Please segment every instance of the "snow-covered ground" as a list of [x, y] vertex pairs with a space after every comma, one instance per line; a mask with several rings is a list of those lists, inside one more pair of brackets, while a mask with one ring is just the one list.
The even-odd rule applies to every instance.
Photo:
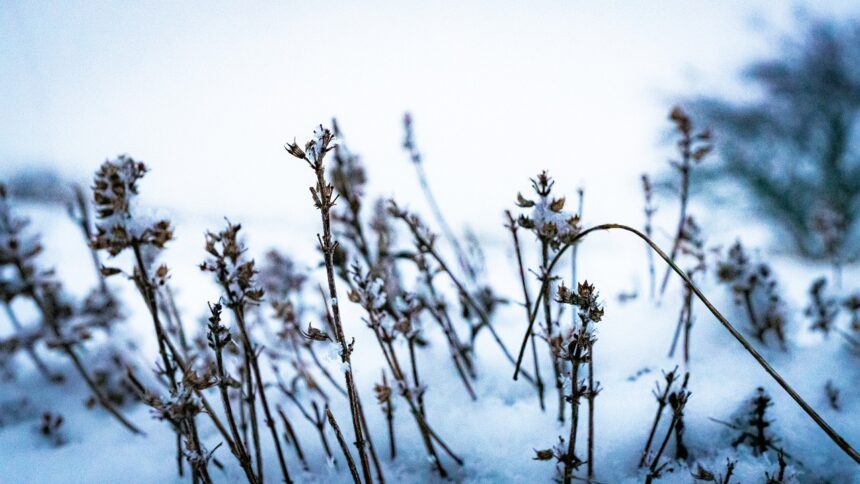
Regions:
[[[579, 248], [579, 279], [588, 279], [600, 290], [607, 315], [599, 324], [594, 366], [603, 391], [597, 398], [595, 468], [599, 482], [639, 482], [645, 474], [636, 467], [656, 406], [651, 390], [661, 374], [682, 362], [666, 356], [680, 305], [679, 282], [674, 279], [661, 305], [645, 297], [647, 276], [642, 242], [624, 233], [608, 232], [591, 235]], [[85, 408], [86, 388], [74, 375], [61, 386], [46, 386], [24, 358], [18, 357], [19, 380], [2, 384], [3, 425], [0, 429], [0, 465], [4, 482], [176, 482], [174, 435], [164, 423], [153, 420], [143, 404], [123, 409], [148, 435], [133, 437], [101, 411]], [[754, 458], [746, 447], [732, 448], [733, 432], [711, 419], [729, 421], [760, 385], [774, 398], [772, 429], [791, 459], [788, 473], [801, 482], [860, 482], [859, 470], [737, 344], [700, 303], [696, 304], [689, 370], [692, 396], [686, 410], [686, 440], [694, 462], [721, 472], [727, 458], [738, 461], [733, 482], [757, 482], [778, 469], [773, 455]], [[435, 326], [427, 331], [432, 344], [417, 356], [428, 388], [426, 403], [429, 421], [467, 463], [453, 473], [453, 480], [472, 482], [550, 482], [556, 472], [552, 463], [533, 460], [534, 449], [548, 448], [569, 431], [555, 421], [553, 408], [542, 414], [531, 386], [511, 380], [512, 368], [486, 333], [478, 341], [478, 401], [470, 401], [454, 372], [441, 334]], [[845, 353], [840, 338], [823, 339], [811, 334], [802, 313], [809, 282], [830, 269], [779, 259], [773, 264], [790, 309], [789, 351], [762, 348], [762, 352], [810, 404], [853, 445], [860, 443], [860, 396], [856, 384], [860, 370], [857, 358]], [[219, 292], [196, 266], [203, 258], [203, 232], [221, 227], [223, 220], [169, 214], [177, 227], [177, 238], [164, 254], [189, 332], [204, 330], [204, 323], [196, 322]], [[23, 207], [43, 234], [46, 252], [41, 261], [55, 266], [71, 292], [80, 296], [96, 280], [77, 230], [59, 208]], [[247, 217], [242, 221], [251, 253], [258, 256], [270, 247], [282, 248], [308, 267], [318, 267], [313, 226], [291, 225], [289, 211], [280, 219]], [[396, 421], [399, 454], [395, 462], [382, 458], [388, 482], [412, 482], [435, 479], [404, 403], [397, 406]], [[346, 307], [346, 333], [356, 337], [354, 361], [357, 384], [368, 403], [384, 362], [356, 307]], [[143, 306], [129, 285], [117, 280], [110, 283], [122, 293], [128, 320], [115, 330], [115, 338], [131, 340], [140, 347], [136, 357], [145, 369], [155, 363], [154, 337]], [[500, 219], [497, 231], [481, 233], [488, 256], [488, 278], [501, 295], [520, 300], [515, 261]], [[328, 466], [312, 428], [290, 404], [285, 406], [301, 438], [312, 471], [302, 474], [293, 453], [287, 457], [298, 480], [310, 482], [350, 480], [342, 465], [338, 471]], [[735, 308], [726, 288], [709, 273], [702, 284], [703, 290], [737, 327], [744, 327], [743, 313]], [[494, 322], [509, 347], [516, 348], [524, 329], [522, 308], [508, 304]], [[66, 443], [56, 448], [35, 430], [43, 411], [63, 414]], [[376, 446], [385, 457], [385, 419], [375, 404], [364, 404]], [[224, 449], [219, 452], [228, 469], [212, 472], [216, 482], [240, 482], [243, 476]], [[674, 462], [663, 482], [690, 482], [692, 469]], [[828, 379], [841, 390], [841, 411], [829, 408], [823, 386]], [[345, 428], [349, 409], [346, 399], [336, 398], [331, 406]], [[710, 245], [734, 241], [735, 232], [711, 233], [704, 230]], [[858, 271], [849, 268], [842, 284], [847, 289], [858, 287]], [[276, 472], [274, 453], [266, 446], [266, 468], [271, 480]], [[220, 439], [211, 427], [202, 430], [207, 447], [213, 448]], [[615, 296], [637, 290], [640, 296], [623, 304]], [[62, 359], [48, 359], [51, 364], [62, 368]], [[0, 320], [4, 334], [9, 331], [7, 320]], [[27, 400], [22, 410], [15, 402]], [[308, 183], [296, 180], [296, 189]]]

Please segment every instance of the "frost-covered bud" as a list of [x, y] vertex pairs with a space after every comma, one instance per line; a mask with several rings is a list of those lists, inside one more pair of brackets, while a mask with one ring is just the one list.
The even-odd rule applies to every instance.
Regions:
[[173, 238], [173, 230], [168, 220], [158, 220], [154, 221], [134, 215], [133, 210], [138, 192], [137, 184], [148, 170], [142, 162], [138, 162], [124, 154], [113, 161], [105, 161], [95, 175], [93, 187], [93, 198], [96, 208], [97, 221], [93, 238], [90, 242], [91, 247], [97, 250], [105, 250], [114, 257], [127, 248], [133, 246], [148, 246], [158, 249], [164, 248], [165, 244]]
[[337, 145], [337, 141], [334, 135], [329, 129], [319, 125], [314, 131], [313, 138], [306, 143], [303, 149], [298, 146], [296, 142], [285, 144], [285, 149], [294, 157], [306, 160], [309, 164], [319, 164], [327, 152], [333, 150]]

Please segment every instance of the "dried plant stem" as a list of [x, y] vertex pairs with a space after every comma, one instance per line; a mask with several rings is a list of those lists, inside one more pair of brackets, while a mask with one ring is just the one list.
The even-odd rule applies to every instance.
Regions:
[[[415, 350], [415, 337], [410, 337], [407, 342], [409, 354], [410, 366], [412, 371], [413, 387], [420, 389], [421, 387], [421, 382], [419, 376]], [[424, 404], [423, 392], [419, 391], [417, 397], [418, 408], [422, 416], [426, 419], [426, 414]]]
[[[74, 367], [84, 380], [101, 406], [112, 415], [125, 427], [134, 434], [145, 435], [138, 427], [133, 424], [124, 416], [119, 411], [107, 398], [86, 370], [73, 348], [70, 345], [63, 343], [62, 348], [72, 362]], [[60, 337], [59, 331], [55, 336]]]
[[752, 301], [752, 292], [749, 288], [742, 291], [742, 297], [745, 309], [747, 313], [750, 322], [750, 326], [755, 329], [759, 335], [759, 340], [763, 339], [763, 332], [759, 333], [761, 330]]
[[285, 428], [285, 439], [288, 443], [291, 442], [296, 451], [297, 456], [302, 464], [303, 469], [307, 471], [309, 467], [297, 436], [288, 418], [280, 405], [276, 405], [276, 410], [281, 418]]
[[595, 399], [597, 395], [598, 389], [594, 380], [594, 361], [593, 354], [594, 342], [592, 338], [589, 338], [587, 351], [589, 356], [588, 363], [588, 387], [587, 391], [588, 417], [587, 465], [587, 475], [590, 480], [594, 475], [594, 443], [595, 439], [594, 424]]
[[256, 405], [256, 392], [254, 386], [254, 379], [251, 372], [250, 353], [243, 345], [243, 351], [244, 359], [242, 377], [239, 390], [241, 399], [243, 399], [247, 411], [251, 437], [253, 448], [257, 477], [258, 481], [263, 482], [263, 458], [261, 450], [261, 443]]
[[[246, 326], [244, 314], [244, 305], [234, 300], [235, 304], [230, 304], [240, 330], [240, 334], [246, 357], [246, 362], [250, 363], [250, 369], [252, 373], [252, 378], [256, 385], [256, 389], [265, 418], [264, 423], [269, 428], [272, 440], [274, 444], [283, 480], [288, 483], [292, 482], [288, 470], [280, 441], [268, 402], [259, 366], [257, 352], [251, 345]], [[258, 446], [257, 451], [257, 469], [260, 481], [262, 481], [262, 461]], [[226, 293], [230, 294], [229, 286], [222, 280], [222, 287]], [[254, 412], [253, 399], [249, 403], [249, 411]], [[252, 428], [256, 425], [256, 418], [251, 417]], [[254, 393], [252, 388], [249, 395]]]
[[[389, 396], [384, 406], [384, 412], [386, 417], [389, 440], [389, 445], [390, 459], [393, 460], [396, 458], [396, 445], [394, 427], [394, 410], [392, 400]], [[384, 387], [388, 387], [387, 377], [384, 369], [382, 372], [382, 383]]]
[[[577, 268], [578, 252], [578, 247], [574, 246], [571, 250], [571, 281], [575, 284], [578, 280]], [[577, 191], [578, 199], [577, 219], [581, 221], [583, 216], [584, 198], [584, 189], [580, 187]], [[577, 323], [577, 316], [575, 311], [571, 311], [571, 323], [574, 327]]]
[[[210, 419], [230, 449], [234, 456], [238, 457], [239, 452], [236, 442], [232, 439], [228, 430], [221, 421], [214, 409], [202, 391], [195, 388], [194, 391], [199, 400], [206, 414]], [[176, 348], [172, 341], [168, 338], [163, 341], [173, 355], [180, 370], [184, 373], [188, 371], [189, 367], [182, 357], [178, 353]], [[131, 368], [127, 368], [127, 376], [134, 386], [140, 389], [144, 389], [142, 385], [133, 374]], [[251, 475], [254, 479], [248, 479], [253, 484], [257, 482], [255, 476]], [[214, 462], [218, 463], [213, 459]]]
[[[156, 292], [151, 283], [142, 254], [139, 243], [133, 242], [132, 247], [135, 258], [137, 270], [136, 282], [149, 311], [154, 325], [160, 356], [162, 360], [164, 371], [168, 378], [168, 382], [170, 390], [175, 392], [177, 390], [175, 368], [168, 354], [166, 344], [167, 337], [163, 326], [160, 320], [156, 297]], [[174, 351], [174, 358], [177, 356]]]
[[[681, 147], [682, 160], [677, 166], [681, 176], [680, 195], [679, 194], [680, 206], [679, 221], [674, 240], [669, 255], [670, 260], [675, 260], [680, 249], [683, 237], [685, 222], [687, 219], [687, 211], [689, 199], [689, 192], [691, 163], [692, 155], [689, 144], [683, 143]], [[671, 272], [671, 268], [667, 268], [660, 287], [660, 296], [664, 294]]]
[[332, 187], [326, 182], [324, 168], [321, 157], [309, 163], [314, 170], [316, 177], [316, 187], [311, 189], [313, 196], [317, 202], [317, 207], [320, 211], [323, 234], [318, 239], [323, 253], [326, 270], [328, 290], [331, 301], [332, 320], [334, 324], [337, 340], [341, 347], [341, 358], [346, 367], [344, 373], [345, 382], [349, 399], [355, 437], [355, 445], [357, 449], [364, 479], [366, 483], [371, 483], [372, 479], [361, 420], [361, 410], [354, 381], [350, 355], [351, 349], [344, 333], [340, 315], [340, 309], [335, 280], [334, 255], [336, 244], [333, 240], [331, 229], [331, 218], [330, 211], [334, 203], [332, 196]]
[[692, 325], [692, 298], [693, 294], [689, 286], [685, 282], [684, 287], [683, 302], [681, 311], [668, 356], [673, 357], [679, 340], [683, 333], [683, 360], [686, 365], [689, 361], [689, 354], [690, 332]]
[[216, 369], [218, 377], [218, 386], [227, 420], [233, 440], [239, 463], [246, 475], [249, 481], [253, 482], [255, 478], [248, 454], [242, 440], [233, 414], [232, 407], [228, 392], [228, 386], [223, 361], [223, 353], [221, 347], [215, 347], [216, 363]]
[[[105, 278], [101, 271], [101, 263], [97, 251], [88, 244], [93, 238], [92, 226], [90, 213], [86, 195], [84, 191], [78, 184], [73, 187], [75, 195], [75, 202], [79, 217], [75, 217], [72, 215], [81, 231], [87, 243], [91, 258], [97, 277], [99, 288], [103, 293], [107, 293], [108, 289]], [[69, 210], [70, 214], [74, 211], [70, 206]]]
[[[634, 234], [647, 243], [660, 257], [676, 273], [688, 284], [695, 295], [708, 309], [731, 335], [807, 414], [828, 436], [838, 447], [856, 462], [860, 464], [860, 454], [837, 432], [799, 395], [749, 342], [716, 308], [704, 295], [691, 279], [659, 246], [637, 229], [621, 224], [603, 224], [581, 231], [570, 243], [562, 246], [550, 264], [550, 268], [555, 266], [562, 254], [573, 244], [594, 232], [612, 230], [623, 230]], [[514, 379], [517, 378], [524, 351], [534, 323], [534, 316], [527, 330], [516, 365]]]
[[578, 426], [579, 414], [579, 407], [581, 395], [579, 381], [579, 369], [581, 364], [582, 352], [582, 342], [588, 338], [584, 326], [577, 336], [577, 342], [571, 362], [571, 386], [572, 390], [571, 397], [571, 413], [570, 432], [568, 442], [568, 450], [564, 460], [563, 479], [563, 484], [570, 484], [572, 476], [573, 469], [579, 466], [580, 461], [575, 455]]
[[[551, 271], [548, 267], [549, 261], [549, 246], [547, 240], [541, 240], [542, 280], [542, 305], [544, 312], [544, 317], [546, 328], [546, 339], [548, 344], [552, 341], [554, 321], [551, 312]], [[551, 350], [552, 361], [558, 400], [558, 420], [563, 423], [565, 419], [565, 403], [564, 392], [561, 379], [563, 368], [563, 364]]]
[[[532, 311], [531, 297], [528, 288], [525, 267], [518, 235], [518, 226], [513, 216], [509, 210], [505, 212], [508, 219], [507, 227], [511, 233], [518, 266], [518, 271], [524, 298], [524, 307], [526, 311], [526, 316], [528, 319]], [[545, 410], [544, 392], [545, 388], [540, 371], [540, 365], [536, 347], [535, 336], [532, 334], [532, 352], [534, 364], [535, 380], [535, 384], [538, 395], [541, 411]]]
[[[52, 373], [51, 371], [38, 354], [35, 349], [34, 342], [28, 341], [24, 346], [25, 350], [37, 369], [43, 376], [47, 380], [54, 383], [58, 383], [63, 381], [64, 377], [61, 373]], [[15, 332], [22, 333], [24, 329], [17, 317], [8, 301], [3, 301], [4, 309], [11, 324]]]
[[[184, 477], [184, 461], [182, 453], [182, 435], [180, 431], [175, 431], [176, 441], [176, 457], [177, 463], [178, 473], [180, 477]], [[194, 479], [196, 480], [196, 476]]]
[[664, 410], [667, 404], [669, 394], [676, 376], [677, 366], [676, 369], [665, 375], [666, 381], [666, 386], [661, 393], [654, 393], [658, 403], [658, 407], [644, 448], [638, 466], [643, 468], [647, 463], [647, 458], [660, 421]]
[[[133, 434], [144, 435], [142, 431], [128, 420], [109, 400], [93, 379], [84, 366], [72, 345], [62, 341], [62, 335], [52, 312], [43, 299], [36, 291], [32, 284], [25, 284], [24, 293], [33, 301], [40, 313], [46, 326], [51, 330], [54, 335], [61, 343], [59, 347], [65, 353], [100, 405], [120, 423]], [[14, 264], [22, 280], [28, 280], [27, 273], [20, 260], [15, 260]]]
[[177, 329], [177, 335], [179, 339], [179, 343], [184, 355], [187, 355], [189, 350], [189, 345], [186, 337], [181, 315], [176, 304], [173, 290], [170, 285], [166, 284], [165, 283], [164, 290], [166, 297], [167, 307]]
[[370, 429], [366, 420], [365, 414], [362, 403], [361, 404], [360, 394], [356, 393], [356, 396], [358, 400], [359, 410], [359, 414], [371, 461], [373, 463], [378, 483], [383, 484], [385, 483], [381, 465], [376, 454], [374, 445], [373, 444]]
[[[131, 245], [135, 257], [136, 267], [134, 279], [137, 286], [151, 315], [154, 326], [163, 367], [171, 393], [178, 393], [178, 388], [176, 378], [176, 368], [173, 362], [177, 357], [181, 357], [174, 348], [171, 349], [173, 360], [168, 356], [167, 345], [167, 335], [160, 321], [156, 290], [153, 286], [142, 255], [139, 242], [133, 241]], [[196, 434], [196, 424], [193, 419], [187, 423], [184, 419], [176, 422], [176, 431], [185, 436], [187, 440], [191, 441], [192, 428]], [[205, 465], [203, 470], [192, 466], [194, 480], [196, 481], [199, 474], [206, 472]], [[199, 451], [199, 442], [191, 442], [195, 449]], [[177, 454], [181, 456], [181, 446], [177, 450]]]
[[659, 461], [665, 449], [679, 419], [679, 416], [676, 412], [673, 416], [668, 429], [654, 458], [651, 463], [649, 470], [649, 473], [646, 477], [646, 484], [649, 484], [657, 477], [659, 469]]
[[336, 465], [336, 461], [333, 455], [324, 431], [325, 427], [325, 420], [320, 412], [316, 401], [310, 401], [314, 412], [314, 417], [310, 414], [292, 392], [287, 389], [281, 382], [277, 385], [281, 390], [298, 408], [306, 420], [307, 420], [317, 429], [323, 449], [327, 457]]
[[[641, 177], [645, 201], [644, 208], [645, 219], [644, 232], [648, 238], [652, 238], [653, 226], [653, 217], [656, 212], [656, 208], [653, 202], [653, 190], [650, 179], [647, 174], [642, 174]], [[649, 283], [649, 295], [652, 300], [656, 297], [656, 274], [653, 253], [646, 244], [646, 254], [648, 263]]]
[[[393, 347], [390, 343], [390, 339], [381, 333], [380, 323], [375, 318], [370, 312], [371, 324], [377, 336], [377, 340], [394, 378], [398, 385], [401, 394], [407, 403], [419, 429], [424, 445], [430, 459], [443, 479], [447, 477], [447, 473], [442, 464], [433, 445], [433, 439], [430, 432], [422, 411], [414, 399], [413, 393], [408, 384], [397, 359], [396, 353]], [[387, 344], [385, 340], [389, 340]]]
[[[418, 264], [419, 269], [423, 274], [425, 284], [429, 291], [430, 300], [436, 302], [432, 304], [425, 303], [425, 305], [435, 320], [440, 324], [448, 342], [455, 365], [463, 380], [465, 385], [471, 396], [475, 399], [474, 393], [471, 389], [471, 385], [463, 375], [463, 366], [472, 378], [476, 377], [474, 366], [469, 356], [469, 346], [462, 343], [457, 333], [446, 306], [439, 295], [433, 282], [433, 276], [426, 264]], [[398, 317], [393, 312], [387, 311], [393, 317]]]
[[356, 484], [361, 484], [361, 480], [354, 461], [351, 455], [347, 444], [333, 415], [327, 407], [325, 411], [327, 417], [339, 443], [347, 461], [348, 467], [353, 479]]

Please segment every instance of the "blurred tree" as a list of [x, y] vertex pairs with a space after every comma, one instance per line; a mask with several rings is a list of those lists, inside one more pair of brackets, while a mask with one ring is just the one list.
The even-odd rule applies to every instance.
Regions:
[[744, 70], [744, 81], [754, 95], [754, 100], [744, 102], [708, 97], [695, 100], [690, 107], [696, 118], [701, 119], [713, 128], [720, 161], [710, 168], [704, 167], [700, 179], [707, 187], [711, 182], [734, 181], [751, 196], [757, 208], [783, 231], [795, 252], [806, 258], [830, 261], [837, 267], [857, 259], [858, 223], [860, 216], [860, 116], [860, 22], [837, 23], [823, 20], [811, 20], [801, 35], [785, 42], [776, 58], [754, 62]]

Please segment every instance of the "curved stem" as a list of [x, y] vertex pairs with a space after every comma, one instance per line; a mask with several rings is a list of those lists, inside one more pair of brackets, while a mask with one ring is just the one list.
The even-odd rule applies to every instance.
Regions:
[[[734, 338], [808, 415], [828, 436], [834, 443], [860, 465], [860, 454], [815, 411], [782, 377], [748, 341], [716, 308], [693, 282], [689, 276], [652, 240], [637, 229], [621, 224], [614, 224], [610, 223], [592, 227], [581, 232], [569, 243], [563, 246], [556, 253], [547, 270], [551, 271], [566, 250], [592, 232], [618, 229], [633, 233], [647, 243], [668, 265], [677, 274], [688, 284], [690, 289]], [[522, 344], [514, 375], [516, 381], [526, 345], [534, 324], [536, 314], [534, 312]], [[543, 286], [537, 297], [536, 307], [544, 292]]]

